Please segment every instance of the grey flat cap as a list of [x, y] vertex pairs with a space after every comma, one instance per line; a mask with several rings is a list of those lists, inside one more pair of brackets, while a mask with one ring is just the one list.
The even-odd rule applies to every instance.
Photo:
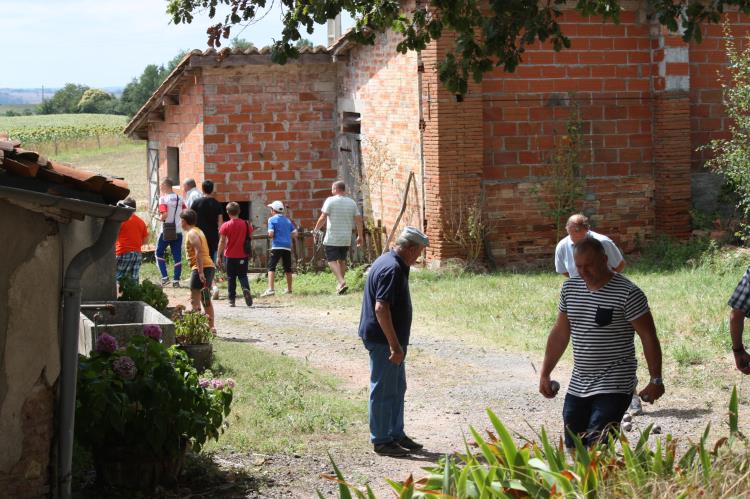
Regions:
[[410, 226], [405, 227], [400, 235], [400, 237], [423, 246], [429, 246], [429, 240], [427, 236], [417, 228]]

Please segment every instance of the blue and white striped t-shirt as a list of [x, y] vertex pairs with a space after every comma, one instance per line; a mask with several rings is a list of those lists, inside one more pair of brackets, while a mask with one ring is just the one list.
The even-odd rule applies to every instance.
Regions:
[[579, 397], [610, 393], [631, 393], [637, 384], [636, 373], [637, 363], [635, 355], [634, 336], [635, 331], [630, 322], [650, 311], [646, 296], [636, 285], [623, 275], [615, 273], [610, 281], [598, 290], [590, 291], [581, 277], [567, 279], [561, 290], [559, 310], [567, 315], [570, 325], [573, 348], [574, 366], [568, 392]]
[[354, 226], [354, 217], [359, 214], [359, 210], [355, 201], [348, 197], [339, 195], [335, 195], [327, 198], [322, 208], [322, 212], [327, 215], [327, 219], [326, 234], [322, 243], [327, 246], [350, 247], [352, 239], [352, 233]]

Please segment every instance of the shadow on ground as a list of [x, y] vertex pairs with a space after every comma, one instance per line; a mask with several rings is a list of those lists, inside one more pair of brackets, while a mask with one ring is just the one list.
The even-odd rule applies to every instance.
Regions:
[[220, 499], [241, 498], [257, 495], [258, 491], [265, 485], [262, 479], [254, 476], [241, 466], [231, 467], [219, 466], [211, 454], [191, 454], [187, 457], [177, 485], [170, 488], [161, 488], [148, 492], [124, 489], [116, 489], [96, 484], [94, 470], [83, 470], [79, 475], [73, 490], [73, 497], [80, 499], [99, 499], [105, 497], [109, 499], [151, 499], [194, 498], [215, 498]]

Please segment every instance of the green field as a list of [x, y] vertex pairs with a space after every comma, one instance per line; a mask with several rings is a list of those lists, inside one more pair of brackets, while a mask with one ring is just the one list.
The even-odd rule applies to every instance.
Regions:
[[123, 130], [128, 121], [127, 117], [118, 115], [84, 114], [57, 114], [55, 115], [40, 115], [9, 117], [0, 116], [0, 134], [6, 134], [12, 139], [20, 141], [24, 148], [34, 150], [48, 156], [54, 157], [66, 152], [76, 152], [89, 149], [99, 149], [119, 146], [122, 142], [127, 140], [123, 134]]
[[33, 112], [37, 108], [37, 104], [0, 104], [0, 117], [4, 117], [7, 111], [12, 111], [18, 113], [23, 113], [28, 110]]

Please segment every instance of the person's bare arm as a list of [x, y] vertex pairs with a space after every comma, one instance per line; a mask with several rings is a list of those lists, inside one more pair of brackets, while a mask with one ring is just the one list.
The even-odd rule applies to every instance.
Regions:
[[222, 270], [223, 264], [223, 256], [226, 245], [227, 240], [226, 235], [221, 234], [217, 250], [217, 258], [218, 262], [216, 262], [218, 268]]
[[357, 233], [357, 237], [356, 242], [358, 247], [361, 247], [364, 241], [363, 228], [363, 217], [360, 215], [355, 215], [354, 219]]
[[743, 311], [739, 309], [732, 308], [729, 322], [732, 345], [736, 368], [745, 374], [750, 374], [750, 356], [744, 347], [743, 342], [743, 338], [745, 315]]
[[397, 365], [401, 364], [404, 358], [404, 352], [398, 340], [393, 323], [390, 307], [390, 304], [376, 300], [375, 307], [375, 312], [376, 318], [387, 339], [391, 353], [389, 359], [390, 362]]
[[545, 355], [540, 374], [540, 381], [539, 390], [546, 398], [553, 398], [556, 393], [550, 386], [551, 378], [551, 374], [566, 349], [570, 339], [570, 325], [567, 313], [559, 311], [556, 321], [549, 334], [545, 351]]
[[320, 230], [320, 229], [326, 222], [328, 216], [325, 212], [321, 212], [321, 214], [315, 225], [314, 230]]
[[[640, 338], [651, 379], [662, 377], [662, 352], [651, 312], [650, 311], [630, 322], [633, 327]], [[652, 403], [663, 395], [665, 390], [663, 385], [657, 385], [650, 382], [644, 389], [639, 392], [639, 396], [645, 401]]]

